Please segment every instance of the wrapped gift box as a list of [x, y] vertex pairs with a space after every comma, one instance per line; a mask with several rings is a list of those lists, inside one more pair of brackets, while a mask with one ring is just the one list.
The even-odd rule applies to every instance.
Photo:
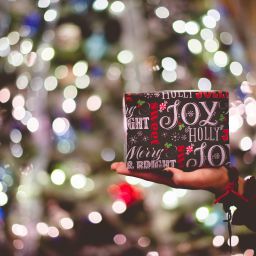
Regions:
[[188, 171], [205, 167], [215, 167], [229, 164], [229, 130], [228, 123], [229, 95], [227, 91], [158, 91], [160, 92], [140, 93], [128, 93], [124, 94], [124, 123], [126, 136], [125, 151], [125, 159], [129, 170], [154, 171], [162, 170], [167, 167], [174, 167]]

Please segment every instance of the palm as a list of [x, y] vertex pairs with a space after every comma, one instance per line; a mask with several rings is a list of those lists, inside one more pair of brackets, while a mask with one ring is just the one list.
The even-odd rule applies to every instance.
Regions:
[[198, 169], [192, 172], [185, 172], [179, 169], [175, 168], [166, 168], [165, 172], [171, 175], [166, 176], [151, 172], [133, 171], [128, 170], [124, 162], [116, 162], [111, 165], [111, 168], [120, 174], [125, 175], [136, 177], [151, 181], [157, 183], [167, 185], [175, 188], [198, 189], [202, 189], [210, 191], [216, 193], [222, 192], [224, 189], [228, 181], [227, 171], [225, 167], [213, 168], [206, 168]]

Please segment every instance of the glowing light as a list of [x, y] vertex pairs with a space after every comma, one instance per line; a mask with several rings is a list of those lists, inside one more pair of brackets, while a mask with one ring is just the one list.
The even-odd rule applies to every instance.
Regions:
[[88, 75], [83, 75], [85, 76], [78, 77], [76, 78], [75, 83], [76, 87], [79, 89], [84, 89], [88, 87], [90, 83], [90, 79]]
[[55, 53], [54, 49], [51, 47], [47, 47], [43, 49], [41, 53], [41, 58], [45, 61], [49, 61], [54, 57]]
[[227, 54], [225, 52], [221, 51], [217, 51], [214, 55], [214, 58], [213, 59], [215, 64], [220, 67], [225, 67], [228, 63], [229, 60]]
[[180, 198], [184, 197], [187, 193], [187, 189], [173, 189], [173, 191], [176, 195], [176, 196]]
[[115, 1], [111, 4], [110, 8], [111, 12], [116, 13], [114, 14], [119, 14], [123, 12], [125, 10], [125, 6], [123, 2], [119, 1]]
[[115, 244], [120, 245], [122, 245], [126, 243], [127, 239], [125, 235], [121, 234], [116, 234], [113, 238], [113, 242], [114, 240]]
[[162, 19], [164, 19], [168, 18], [170, 14], [168, 9], [165, 7], [162, 6], [158, 7], [155, 11], [156, 16]]
[[206, 27], [212, 29], [216, 27], [216, 21], [212, 16], [206, 15], [204, 17], [203, 15], [202, 21], [205, 26]]
[[4, 88], [0, 90], [0, 101], [1, 103], [5, 103], [10, 99], [11, 93], [10, 95], [10, 90], [8, 88]]
[[209, 52], [216, 52], [219, 48], [219, 44], [217, 40], [211, 39], [207, 39], [204, 43], [204, 45], [205, 49]]
[[24, 99], [23, 95], [19, 94], [17, 95], [13, 98], [12, 103], [13, 108], [20, 107], [24, 107], [25, 103], [25, 99]]
[[207, 28], [203, 28], [200, 32], [200, 35], [203, 40], [210, 40], [214, 38], [214, 34], [213, 34], [212, 30], [211, 30]]
[[127, 207], [124, 201], [120, 200], [115, 200], [117, 201], [114, 201], [112, 205], [112, 209], [115, 213], [120, 214], [124, 213], [126, 211]]
[[101, 98], [97, 95], [93, 95], [89, 97], [86, 103], [87, 104], [87, 108], [91, 111], [96, 111], [101, 107], [102, 103], [102, 102]]
[[236, 114], [235, 115], [231, 115], [229, 118], [229, 122], [230, 132], [233, 133], [240, 129], [241, 128], [243, 124], [243, 119], [240, 115]]
[[175, 71], [171, 71], [163, 70], [162, 72], [162, 76], [163, 80], [169, 83], [176, 81], [177, 77], [177, 73]]
[[21, 157], [23, 153], [23, 149], [20, 144], [11, 144], [10, 146], [11, 152], [14, 157], [19, 158]]
[[214, 9], [210, 9], [210, 11], [209, 9], [207, 13], [208, 15], [209, 16], [210, 16], [216, 20], [214, 21], [219, 21], [220, 19], [220, 14], [218, 10]]
[[60, 220], [60, 225], [63, 229], [68, 230], [73, 228], [74, 224], [73, 220], [71, 218], [67, 217], [63, 218]]
[[209, 214], [209, 209], [206, 207], [201, 207], [197, 209], [196, 212], [196, 217], [199, 222], [202, 222], [208, 218]]
[[22, 107], [19, 106], [17, 107], [14, 109], [13, 108], [12, 115], [16, 120], [21, 120], [25, 117], [26, 113], [25, 109]]
[[27, 88], [29, 81], [28, 76], [24, 74], [20, 75], [19, 75], [16, 81], [16, 84], [17, 88], [21, 90]]
[[33, 44], [32, 40], [28, 39], [24, 39], [21, 43], [20, 46], [20, 50], [22, 54], [29, 54], [27, 53], [31, 52], [32, 48], [33, 48]]
[[123, 64], [127, 64], [133, 61], [134, 56], [132, 52], [129, 50], [124, 50], [120, 52], [119, 52], [117, 56], [118, 61]]
[[16, 67], [20, 66], [23, 62], [24, 58], [22, 54], [18, 51], [12, 51], [8, 56], [8, 62], [15, 67]]
[[10, 135], [10, 139], [13, 141], [11, 142], [18, 143], [20, 142], [22, 138], [22, 134], [21, 134], [20, 130], [16, 129], [12, 129], [14, 130], [11, 130]]
[[8, 200], [8, 196], [6, 195], [7, 194], [1, 191], [0, 194], [0, 206], [3, 206], [7, 204]]
[[115, 151], [111, 148], [104, 148], [101, 152], [101, 156], [104, 161], [110, 162], [114, 160], [115, 158]]
[[205, 225], [208, 226], [214, 226], [218, 221], [218, 216], [214, 211], [212, 214], [211, 212], [205, 221]]
[[59, 117], [55, 119], [54, 120], [52, 124], [52, 128], [55, 134], [60, 136], [63, 135], [69, 130], [70, 126], [69, 120], [65, 118]]
[[248, 115], [246, 118], [246, 120], [248, 124], [248, 125], [253, 126], [255, 126], [256, 124], [256, 115]]
[[227, 32], [221, 32], [220, 35], [220, 39], [223, 44], [227, 45], [231, 45], [233, 40], [233, 38], [231, 34]]
[[73, 99], [77, 96], [78, 92], [76, 87], [74, 85], [70, 85], [68, 86], [64, 89], [63, 94], [66, 99], [69, 98]]
[[14, 239], [13, 241], [13, 245], [15, 249], [20, 250], [22, 250], [24, 248], [24, 244], [22, 240], [18, 239]]
[[20, 34], [16, 31], [13, 31], [9, 33], [7, 37], [8, 37], [9, 43], [10, 45], [14, 45], [17, 44], [20, 38]]
[[143, 237], [145, 236], [141, 237], [138, 239], [138, 245], [144, 248], [149, 246], [151, 242], [149, 238], [147, 237]]
[[243, 69], [242, 65], [238, 62], [231, 62], [230, 66], [230, 70], [232, 74], [236, 76], [240, 76], [242, 74], [243, 70]]
[[98, 0], [94, 1], [94, 2], [92, 6], [95, 11], [101, 11], [105, 10], [108, 6], [108, 4], [109, 4], [107, 0]]
[[165, 209], [173, 209], [177, 207], [179, 202], [178, 203], [178, 198], [175, 192], [171, 190], [169, 190], [165, 192], [162, 197], [162, 204]]
[[176, 33], [182, 34], [186, 32], [186, 28], [185, 27], [186, 23], [182, 20], [176, 20], [178, 21], [174, 21], [172, 25], [173, 29]]
[[194, 54], [198, 54], [202, 52], [202, 45], [200, 41], [196, 39], [190, 39], [188, 42], [188, 48], [190, 52]]
[[55, 70], [55, 73], [54, 73], [57, 79], [64, 79], [68, 74], [68, 70], [67, 66], [63, 65], [60, 65], [62, 66], [58, 66]]
[[151, 187], [154, 183], [150, 181], [144, 180], [143, 179], [140, 181], [140, 185], [144, 187]]
[[60, 236], [59, 235], [59, 230], [55, 227], [52, 226], [48, 228], [48, 235], [53, 238]]
[[162, 59], [161, 64], [164, 69], [168, 71], [174, 71], [177, 67], [177, 62], [175, 61], [176, 60], [170, 57], [166, 57]]
[[76, 109], [76, 104], [75, 100], [74, 100], [70, 98], [69, 99], [65, 99], [63, 103], [62, 104], [62, 108], [64, 112], [68, 114], [74, 112]]
[[199, 90], [208, 91], [206, 90], [211, 90], [212, 85], [210, 80], [206, 78], [200, 78], [198, 82], [198, 86]]
[[52, 9], [48, 9], [45, 13], [44, 16], [44, 20], [48, 22], [50, 22], [54, 21], [57, 17], [58, 14], [56, 10]]
[[136, 177], [126, 176], [125, 179], [127, 182], [128, 183], [132, 185], [138, 185], [140, 183], [141, 179]]
[[119, 79], [121, 75], [121, 71], [119, 65], [120, 64], [113, 64], [108, 68], [107, 73], [107, 75], [106, 73], [108, 79], [110, 80], [114, 80], [115, 81]]
[[244, 255], [242, 256], [254, 256], [254, 250], [252, 249], [247, 249], [244, 253]]
[[233, 237], [232, 235], [230, 239], [228, 239], [227, 243], [230, 247], [230, 245], [233, 247], [237, 246], [239, 242], [239, 237], [235, 235], [233, 235]]
[[23, 237], [27, 236], [28, 232], [27, 228], [26, 227], [26, 226], [18, 224], [13, 224], [12, 227], [12, 231], [14, 235], [18, 236]]
[[87, 182], [87, 178], [82, 174], [76, 174], [72, 176], [70, 180], [70, 182], [73, 188], [77, 189], [81, 189], [85, 187]]
[[50, 0], [39, 0], [38, 3], [38, 7], [41, 8], [45, 8], [49, 7], [50, 3]]
[[40, 235], [45, 236], [48, 234], [48, 226], [47, 224], [43, 222], [39, 222], [38, 224], [37, 222], [36, 229], [37, 231]]
[[225, 238], [223, 236], [219, 235], [218, 235], [214, 237], [212, 243], [214, 247], [220, 247], [224, 244], [225, 240]]
[[100, 223], [102, 220], [102, 215], [98, 212], [94, 211], [94, 212], [89, 213], [88, 218], [91, 223], [96, 224]]
[[250, 137], [246, 136], [247, 137], [243, 137], [240, 142], [240, 148], [242, 151], [246, 151], [250, 149], [251, 149], [252, 145], [252, 139]]
[[48, 91], [52, 91], [56, 89], [58, 85], [58, 81], [56, 77], [54, 76], [49, 76], [45, 79], [44, 84], [44, 88]]
[[147, 253], [146, 256], [159, 256], [159, 253], [156, 251], [151, 251]]
[[73, 67], [73, 74], [78, 77], [81, 77], [85, 75], [88, 69], [88, 63], [85, 61], [78, 61]]
[[248, 82], [247, 81], [243, 81], [241, 84], [240, 88], [242, 92], [247, 94], [248, 92], [248, 94], [252, 93], [252, 90]]
[[187, 33], [187, 34], [192, 35], [196, 35], [199, 31], [200, 28], [199, 27], [198, 23], [197, 23], [193, 21], [190, 21], [185, 24], [185, 29]]
[[66, 176], [63, 170], [59, 169], [55, 169], [51, 174], [51, 179], [52, 183], [54, 183], [56, 185], [60, 185], [64, 184], [65, 180], [66, 180]]
[[4, 37], [0, 38], [0, 57], [4, 57], [8, 55], [10, 51], [9, 39], [7, 37]]
[[27, 123], [27, 127], [29, 131], [33, 133], [34, 132], [36, 132], [39, 128], [39, 122], [35, 117], [31, 117], [28, 121]]

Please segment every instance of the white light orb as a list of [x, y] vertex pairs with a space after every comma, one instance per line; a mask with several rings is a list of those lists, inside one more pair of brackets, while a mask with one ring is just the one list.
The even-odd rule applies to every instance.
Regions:
[[64, 98], [68, 99], [69, 98], [73, 99], [77, 96], [78, 92], [77, 88], [73, 85], [70, 85], [66, 87], [65, 88], [63, 92]]
[[48, 236], [53, 237], [51, 238], [55, 238], [59, 236], [59, 231], [56, 227], [50, 226], [48, 229]]
[[23, 95], [19, 94], [17, 95], [13, 98], [12, 103], [13, 108], [20, 107], [24, 107], [25, 105], [25, 100]]
[[199, 222], [204, 222], [202, 221], [206, 220], [209, 215], [209, 209], [206, 207], [201, 207], [197, 209], [196, 212], [196, 217]]
[[177, 64], [176, 60], [170, 57], [166, 57], [162, 59], [161, 64], [164, 69], [168, 71], [173, 71], [177, 68]]
[[252, 139], [250, 137], [246, 136], [242, 138], [240, 142], [240, 146], [239, 144], [241, 150], [243, 151], [247, 151], [251, 149], [252, 145]]
[[88, 87], [90, 83], [90, 77], [87, 75], [83, 75], [85, 76], [78, 77], [76, 78], [75, 83], [76, 87], [79, 89], [84, 89]]
[[60, 185], [64, 184], [65, 180], [66, 180], [66, 176], [63, 170], [59, 169], [54, 169], [50, 176], [51, 178], [52, 183], [56, 185]]
[[64, 79], [68, 74], [68, 70], [67, 66], [63, 65], [58, 66], [55, 70], [54, 75], [55, 75], [57, 79]]
[[51, 47], [45, 47], [41, 52], [41, 56], [42, 60], [46, 61], [50, 61], [55, 56], [55, 52], [53, 48]]
[[101, 158], [105, 161], [110, 162], [114, 160], [116, 155], [114, 150], [111, 148], [104, 148], [101, 152]]
[[182, 34], [186, 32], [186, 27], [185, 29], [186, 22], [182, 20], [177, 20], [175, 21], [174, 21], [172, 25], [173, 29], [176, 33]]
[[48, 91], [52, 91], [56, 89], [58, 85], [58, 81], [56, 77], [54, 76], [49, 76], [45, 79], [44, 84], [44, 88]]
[[133, 61], [134, 57], [133, 53], [129, 50], [122, 50], [122, 51], [118, 53], [117, 58], [119, 62], [123, 64], [127, 64]]
[[69, 99], [65, 99], [62, 104], [62, 108], [65, 113], [70, 114], [68, 113], [73, 113], [76, 109], [76, 103], [74, 99], [68, 98]]
[[206, 27], [211, 29], [215, 28], [217, 23], [216, 22], [216, 21], [213, 17], [208, 15], [204, 15], [202, 19], [202, 21], [205, 26]]
[[74, 224], [73, 220], [72, 219], [68, 217], [63, 217], [65, 218], [61, 218], [59, 224], [60, 222], [60, 226], [65, 230], [68, 230], [73, 228]]
[[235, 115], [230, 115], [229, 120], [229, 129], [231, 133], [233, 133], [237, 131], [242, 127], [243, 123], [243, 118], [238, 114], [233, 114]]
[[52, 22], [53, 21], [57, 18], [58, 14], [56, 10], [54, 9], [49, 9], [45, 12], [44, 16], [44, 20], [48, 22]]
[[95, 111], [99, 110], [102, 104], [102, 102], [101, 98], [97, 95], [93, 95], [89, 97], [86, 103], [87, 107], [90, 111]]
[[228, 63], [229, 59], [226, 53], [222, 51], [217, 51], [214, 55], [213, 59], [215, 64], [219, 67], [225, 67]]
[[14, 108], [12, 112], [12, 116], [17, 120], [21, 120], [25, 117], [26, 113], [26, 109], [25, 111], [24, 107], [23, 107], [17, 106], [19, 107]]
[[50, 0], [39, 0], [38, 3], [38, 7], [41, 8], [45, 8], [49, 7], [50, 3]]
[[33, 133], [34, 132], [36, 132], [39, 128], [39, 122], [37, 118], [33, 117], [31, 117], [28, 121], [27, 123], [27, 127], [29, 131]]
[[14, 235], [18, 236], [23, 237], [27, 236], [28, 232], [28, 230], [26, 226], [18, 224], [13, 224], [12, 227], [12, 231]]
[[177, 195], [174, 191], [170, 190], [169, 190], [165, 192], [162, 197], [162, 206], [166, 209], [175, 209], [177, 207], [179, 203]]
[[207, 78], [203, 78], [205, 77], [201, 78], [200, 78], [198, 82], [198, 86], [199, 90], [206, 91], [211, 90], [212, 85], [210, 80]]
[[22, 74], [20, 75], [19, 75], [16, 81], [16, 85], [18, 89], [22, 90], [26, 88], [27, 88], [28, 84], [29, 84], [29, 80], [27, 75], [23, 74]]
[[211, 30], [207, 28], [203, 28], [200, 32], [200, 35], [203, 40], [210, 40], [214, 38], [214, 34], [213, 34], [212, 30]]
[[225, 240], [224, 236], [220, 235], [218, 235], [214, 237], [212, 243], [214, 247], [220, 247], [224, 244]]
[[212, 53], [217, 51], [219, 48], [219, 44], [217, 40], [215, 39], [208, 39], [204, 42], [204, 46], [207, 51]]
[[9, 63], [15, 67], [21, 66], [23, 62], [24, 58], [22, 54], [18, 51], [10, 51], [12, 52], [8, 55], [8, 59], [7, 57]]
[[12, 129], [14, 130], [11, 130], [10, 134], [10, 138], [13, 143], [20, 143], [20, 142], [22, 138], [22, 132], [21, 134], [20, 130], [16, 129]]
[[60, 136], [65, 134], [69, 129], [70, 128], [70, 124], [68, 119], [61, 117], [59, 117], [55, 119], [54, 120], [52, 124], [52, 128], [55, 134]]
[[243, 69], [242, 65], [238, 62], [234, 61], [235, 62], [231, 62], [230, 67], [229, 66], [231, 73], [235, 76], [240, 76], [242, 74], [243, 70]]
[[10, 46], [11, 45], [13, 45], [17, 44], [20, 38], [20, 36], [19, 32], [15, 31], [13, 31], [9, 33], [7, 37], [9, 41]]
[[112, 209], [115, 213], [120, 214], [124, 213], [126, 211], [127, 207], [124, 201], [120, 200], [115, 200], [117, 201], [114, 201], [112, 205]]
[[119, 14], [123, 12], [125, 9], [125, 4], [123, 2], [119, 1], [114, 1], [110, 6], [110, 11], [115, 14]]
[[4, 88], [0, 90], [0, 102], [2, 103], [6, 103], [10, 98], [11, 94], [9, 89], [8, 88]]
[[175, 71], [171, 71], [163, 70], [162, 72], [162, 76], [163, 80], [169, 83], [171, 83], [177, 80], [177, 73]]
[[102, 216], [99, 212], [95, 211], [94, 211], [90, 213], [89, 212], [88, 218], [91, 223], [96, 224], [100, 223], [102, 220]]
[[101, 11], [105, 10], [108, 6], [108, 4], [109, 4], [107, 0], [98, 0], [94, 1], [92, 6], [95, 11]]
[[170, 14], [169, 10], [165, 7], [163, 6], [158, 6], [160, 7], [156, 8], [155, 12], [156, 16], [160, 18], [160, 19], [164, 19], [168, 18]]
[[121, 234], [116, 234], [113, 238], [113, 242], [114, 240], [115, 244], [120, 245], [122, 245], [126, 243], [127, 239], [125, 235]]
[[78, 61], [73, 67], [73, 74], [78, 77], [81, 77], [85, 75], [88, 70], [88, 63], [85, 61]]
[[45, 236], [48, 234], [48, 226], [47, 224], [43, 222], [39, 222], [38, 224], [37, 222], [36, 229], [37, 231], [40, 235]]
[[188, 48], [191, 53], [196, 54], [200, 54], [202, 51], [202, 46], [201, 42], [197, 39], [190, 39], [188, 42]]
[[230, 245], [233, 247], [237, 246], [239, 242], [239, 237], [235, 235], [232, 235], [231, 238], [230, 237], [227, 241], [227, 243], [230, 247]]
[[75, 174], [71, 176], [70, 182], [72, 187], [76, 189], [81, 189], [85, 187], [87, 182], [87, 178], [83, 174], [79, 173], [80, 174]]
[[7, 194], [1, 191], [0, 194], [0, 207], [1, 207], [7, 204], [8, 200], [8, 196], [6, 195]]
[[227, 45], [231, 45], [233, 41], [233, 39], [232, 35], [228, 32], [221, 32], [220, 35], [220, 39], [223, 44]]
[[187, 34], [192, 35], [196, 35], [199, 31], [200, 28], [197, 22], [193, 21], [190, 21], [185, 24], [185, 29], [187, 33]]

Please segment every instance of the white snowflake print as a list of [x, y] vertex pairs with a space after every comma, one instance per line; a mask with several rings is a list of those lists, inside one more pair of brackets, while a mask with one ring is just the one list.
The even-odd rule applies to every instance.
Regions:
[[165, 101], [159, 105], [159, 111], [161, 112], [165, 110], [166, 110], [167, 106], [167, 101]]
[[143, 135], [143, 132], [142, 131], [138, 131], [137, 135], [139, 136], [139, 137]]
[[137, 137], [135, 136], [131, 136], [130, 138], [130, 142], [132, 145], [137, 143]]
[[181, 137], [182, 140], [186, 140], [187, 139], [187, 135], [186, 134], [182, 134]]
[[220, 155], [221, 157], [220, 153], [215, 153], [214, 155], [213, 153], [212, 159], [217, 159], [215, 160], [220, 159]]
[[167, 133], [169, 132], [163, 132], [162, 135], [162, 137], [167, 138], [169, 134]]
[[186, 154], [188, 155], [193, 152], [194, 148], [194, 144], [192, 144], [186, 147]]
[[185, 128], [185, 132], [188, 133], [190, 128], [189, 126]]
[[180, 140], [180, 135], [178, 133], [174, 132], [171, 136], [171, 140], [175, 142], [179, 140]]
[[142, 137], [142, 141], [147, 142], [149, 139], [149, 137], [145, 135]]
[[158, 97], [162, 94], [158, 92], [154, 93], [155, 98], [156, 97]]
[[191, 111], [188, 111], [186, 115], [190, 117], [193, 117], [194, 115], [194, 111], [190, 110]]

